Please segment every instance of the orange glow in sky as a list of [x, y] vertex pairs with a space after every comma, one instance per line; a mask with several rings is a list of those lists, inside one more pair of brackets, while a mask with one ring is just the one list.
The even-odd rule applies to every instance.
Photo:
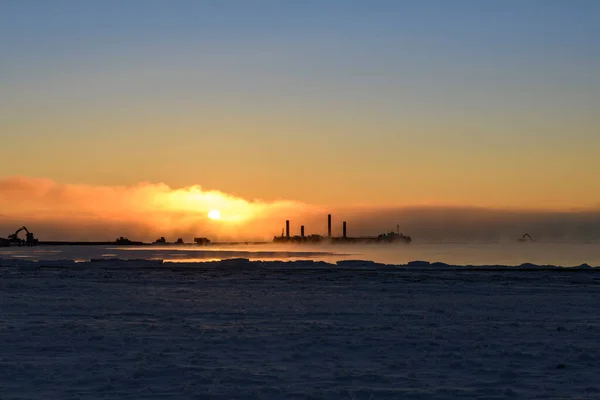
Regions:
[[[4, 54], [0, 74], [0, 222], [55, 220], [68, 223], [136, 225], [136, 234], [150, 237], [163, 231], [219, 237], [252, 237], [279, 233], [283, 219], [335, 210], [356, 208], [372, 210], [417, 206], [544, 210], [592, 209], [600, 207], [600, 133], [600, 55], [598, 48], [600, 2], [588, 1], [584, 7], [565, 2], [498, 2], [494, 5], [412, 2], [342, 2], [247, 2], [186, 2], [178, 8], [161, 1], [147, 7], [141, 0], [119, 2], [118, 13], [104, 2], [0, 2], [0, 38], [0, 54]], [[68, 235], [88, 235], [79, 224], [64, 231]]]
[[[103, 186], [60, 184], [48, 179], [37, 179], [21, 177], [14, 177], [0, 180], [0, 207], [3, 211], [0, 220], [9, 226], [13, 224], [53, 224], [62, 230], [63, 237], [82, 235], [104, 236], [101, 225], [132, 228], [135, 235], [143, 235], [145, 239], [167, 235], [208, 236], [226, 239], [253, 238], [267, 238], [278, 232], [283, 220], [301, 215], [307, 216], [316, 211], [317, 207], [291, 201], [249, 201], [217, 191], [207, 191], [196, 185], [187, 188], [173, 189], [163, 184], [144, 183], [131, 186]], [[97, 226], [88, 232], [75, 233], [91, 224]]]

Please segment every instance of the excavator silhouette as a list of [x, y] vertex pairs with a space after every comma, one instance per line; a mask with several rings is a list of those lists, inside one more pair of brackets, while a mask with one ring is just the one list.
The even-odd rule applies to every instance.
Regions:
[[522, 237], [518, 238], [518, 241], [521, 242], [535, 241], [528, 233], [524, 233]]
[[[34, 246], [38, 244], [38, 239], [35, 238], [33, 233], [28, 230], [24, 225], [14, 233], [8, 236], [8, 240], [9, 244], [16, 244], [20, 246]], [[19, 238], [19, 233], [23, 231], [27, 232], [26, 233], [26, 238], [24, 239]]]

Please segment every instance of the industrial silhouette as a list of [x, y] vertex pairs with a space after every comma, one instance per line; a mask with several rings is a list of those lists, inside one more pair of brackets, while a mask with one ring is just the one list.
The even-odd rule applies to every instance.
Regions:
[[185, 244], [183, 238], [179, 238], [173, 243], [167, 242], [166, 238], [164, 237], [160, 237], [160, 238], [156, 240], [153, 244], [174, 244], [181, 245]]
[[410, 236], [406, 236], [399, 232], [399, 225], [397, 225], [397, 232], [390, 231], [373, 237], [349, 237], [347, 234], [347, 222], [343, 220], [342, 227], [342, 237], [332, 237], [332, 221], [331, 214], [328, 214], [327, 238], [317, 234], [305, 235], [305, 230], [303, 224], [300, 228], [300, 235], [291, 236], [290, 231], [290, 221], [286, 219], [285, 230], [285, 235], [282, 229], [282, 235], [273, 237], [273, 242], [280, 243], [319, 243], [324, 242], [337, 243], [410, 243], [412, 240]]
[[[412, 240], [410, 236], [403, 235], [399, 230], [399, 225], [397, 225], [397, 232], [391, 231], [376, 236], [368, 237], [352, 237], [347, 235], [347, 221], [342, 221], [342, 237], [336, 237], [332, 236], [332, 221], [331, 214], [327, 215], [327, 237], [317, 234], [306, 235], [304, 225], [300, 226], [300, 235], [291, 236], [290, 231], [290, 221], [286, 219], [285, 227], [280, 236], [275, 236], [272, 242], [281, 243], [322, 243], [320, 242], [339, 243], [410, 243]], [[24, 226], [23, 226], [6, 238], [0, 238], [0, 246], [4, 247], [13, 246], [34, 246], [40, 244], [37, 238]], [[45, 245], [143, 245], [148, 243], [134, 241], [122, 236], [111, 242], [71, 242], [49, 241], [41, 242]], [[211, 240], [205, 237], [194, 237], [194, 244], [203, 246], [211, 244]], [[164, 237], [160, 237], [153, 244], [169, 244]], [[172, 243], [178, 245], [185, 245], [183, 238], [178, 238], [176, 242]], [[23, 230], [25, 233], [25, 239], [18, 236]]]
[[[28, 230], [25, 226], [23, 226], [17, 230], [12, 234], [9, 235], [8, 238], [0, 238], [0, 246], [6, 247], [15, 245], [18, 246], [35, 246], [40, 242], [35, 237], [33, 233]], [[25, 234], [25, 239], [19, 238], [19, 232], [25, 231], [26, 235]]]
[[194, 243], [197, 245], [207, 245], [211, 243], [211, 242], [212, 241], [205, 237], [195, 237], [194, 239]]
[[116, 245], [129, 245], [133, 244], [133, 242], [127, 238], [123, 237], [120, 237], [116, 239], [115, 242]]
[[518, 238], [519, 243], [520, 242], [524, 242], [535, 241], [528, 233], [526, 233], [521, 236], [523, 237]]

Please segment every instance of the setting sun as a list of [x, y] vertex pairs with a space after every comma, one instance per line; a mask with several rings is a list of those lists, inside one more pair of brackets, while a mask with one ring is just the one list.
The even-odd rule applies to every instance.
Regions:
[[219, 211], [217, 210], [211, 210], [210, 212], [209, 210], [208, 216], [210, 219], [217, 220], [221, 218], [221, 215]]

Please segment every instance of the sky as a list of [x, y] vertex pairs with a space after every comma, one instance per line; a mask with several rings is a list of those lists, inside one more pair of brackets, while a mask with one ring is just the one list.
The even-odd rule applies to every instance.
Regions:
[[[131, 193], [144, 192], [144, 198], [186, 197], [153, 209], [152, 214], [170, 212], [205, 215], [209, 208], [232, 209], [228, 200], [243, 204], [223, 217], [253, 219], [260, 212], [278, 220], [293, 207], [309, 214], [357, 207], [375, 210], [397, 207], [462, 207], [559, 212], [600, 208], [600, 189], [596, 175], [600, 168], [600, 2], [592, 0], [389, 1], [163, 0], [4, 0], [0, 2], [0, 164], [0, 218], [32, 218], [67, 205], [81, 214], [106, 222], [109, 209], [91, 211], [82, 205], [83, 198], [93, 202], [95, 193], [111, 191], [111, 207], [123, 212], [120, 221], [129, 221]], [[203, 200], [206, 193], [219, 194], [218, 204]]]

